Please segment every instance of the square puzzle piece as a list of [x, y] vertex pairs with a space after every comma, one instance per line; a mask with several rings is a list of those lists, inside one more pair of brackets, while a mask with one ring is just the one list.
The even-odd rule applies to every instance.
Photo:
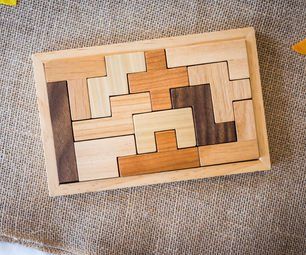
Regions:
[[270, 170], [270, 161], [257, 54], [255, 35], [253, 28], [240, 29], [136, 42], [54, 52], [40, 53], [33, 55], [34, 71], [40, 116], [50, 195], [54, 196], [185, 180], [266, 170]]

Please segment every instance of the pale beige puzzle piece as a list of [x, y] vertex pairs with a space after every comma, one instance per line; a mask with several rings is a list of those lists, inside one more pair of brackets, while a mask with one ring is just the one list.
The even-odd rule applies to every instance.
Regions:
[[176, 131], [177, 142], [178, 148], [182, 148], [191, 147], [196, 145], [195, 133], [192, 110], [191, 108], [180, 108], [182, 109], [177, 109], [160, 111], [142, 114], [137, 114], [133, 116], [135, 132], [137, 153], [143, 153], [152, 152], [156, 151], [156, 145], [155, 141], [154, 132], [175, 129]]
[[136, 154], [135, 142], [134, 135], [130, 135], [128, 136], [124, 136], [102, 139], [78, 142], [74, 142], [76, 156], [78, 173], [79, 177], [79, 181], [86, 181], [98, 179], [108, 178], [119, 177], [119, 174], [117, 161], [117, 157], [122, 156], [132, 155]]
[[229, 73], [230, 79], [240, 79], [249, 78], [248, 56], [247, 55], [246, 43], [244, 39], [238, 39], [240, 40], [220, 41], [213, 42], [202, 44], [198, 44], [180, 47], [168, 48], [167, 47], [166, 52], [167, 64], [169, 68], [182, 66], [186, 66], [204, 64], [224, 61], [228, 61], [229, 68], [230, 74]]
[[221, 62], [217, 63], [201, 65], [188, 67], [189, 82], [191, 86], [196, 85], [206, 84], [210, 84], [213, 106], [215, 121], [217, 123], [228, 122], [234, 120], [234, 116], [232, 104], [232, 100], [240, 100], [245, 99], [250, 97], [250, 84], [248, 79], [244, 80], [234, 81], [229, 81], [227, 66], [226, 62]]
[[132, 114], [150, 112], [151, 110], [151, 104], [149, 91], [145, 93], [142, 93], [125, 95], [112, 97], [110, 99], [112, 111], [112, 117], [100, 118], [73, 122], [72, 125], [74, 136], [75, 141], [79, 141], [84, 140], [101, 138], [124, 135], [134, 134], [134, 130], [133, 123]]
[[233, 103], [234, 112], [235, 118], [235, 122], [237, 133], [237, 140], [240, 141], [254, 140], [257, 139], [256, 132], [256, 128], [254, 115], [253, 104], [252, 100], [244, 100], [242, 101], [238, 101]]
[[107, 56], [105, 57], [107, 76], [103, 77], [88, 79], [88, 85], [90, 102], [91, 112], [92, 118], [104, 117], [111, 116], [110, 101], [110, 96], [129, 94], [127, 75], [129, 73], [142, 72], [146, 71], [146, 66], [145, 61], [144, 52], [137, 52], [135, 53], [130, 53], [114, 55]]
[[199, 152], [200, 162], [202, 166], [212, 165], [242, 161], [257, 159], [259, 158], [259, 152], [256, 132], [256, 128], [254, 115], [253, 104], [252, 100], [244, 100], [242, 101], [238, 101], [233, 103], [235, 119], [235, 123], [237, 132], [237, 142], [226, 143], [206, 146], [199, 146]]
[[69, 101], [70, 106], [71, 118], [73, 121], [78, 120], [84, 119], [88, 119], [91, 117], [88, 92], [86, 77], [82, 79], [68, 80], [67, 83], [68, 87]]
[[230, 81], [232, 90], [232, 100], [236, 101], [239, 100], [245, 99], [249, 99], [252, 97], [251, 94], [251, 88], [249, 79], [244, 79], [240, 80]]

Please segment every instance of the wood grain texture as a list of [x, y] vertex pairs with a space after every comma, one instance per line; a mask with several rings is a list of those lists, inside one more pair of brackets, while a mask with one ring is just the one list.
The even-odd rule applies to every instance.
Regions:
[[133, 135], [128, 135], [130, 136], [125, 136], [110, 138], [93, 140], [89, 141], [76, 142], [75, 145], [76, 157], [79, 176], [80, 181], [84, 181], [107, 178], [113, 178], [119, 176], [117, 161], [117, 156], [122, 156], [136, 154], [135, 144], [135, 140]]
[[253, 140], [257, 139], [256, 130], [255, 120], [254, 115], [253, 104], [252, 100], [244, 100], [242, 101], [238, 101], [233, 103], [235, 118], [236, 127], [237, 131], [237, 135], [238, 141]]
[[69, 80], [86, 78], [102, 76], [106, 75], [104, 55], [99, 54], [92, 56], [77, 56], [66, 58], [53, 59], [45, 63], [44, 62], [46, 81], [49, 82], [62, 81]]
[[241, 79], [243, 80], [239, 80], [231, 81], [230, 83], [232, 91], [232, 100], [238, 100], [249, 99], [252, 97], [251, 94], [251, 88], [249, 79]]
[[192, 107], [196, 132], [196, 138], [198, 146], [208, 145], [231, 142], [237, 141], [236, 135], [235, 122], [233, 121], [221, 123], [215, 123], [214, 116], [210, 85], [199, 85], [197, 86], [193, 86], [171, 89], [171, 96], [172, 104], [175, 109], [187, 107]]
[[229, 66], [230, 74], [230, 79], [238, 79], [249, 78], [249, 72], [247, 52], [246, 43], [244, 39], [238, 39], [240, 40], [221, 41], [213, 42], [202, 44], [198, 44], [179, 47], [167, 48], [166, 53], [167, 63], [169, 68], [182, 66], [186, 66], [204, 64], [216, 62], [227, 61]]
[[[51, 196], [56, 196], [87, 192], [94, 192], [98, 191], [154, 184], [211, 177], [218, 176], [262, 171], [271, 169], [267, 134], [265, 120], [260, 78], [255, 36], [254, 28], [240, 28], [232, 30], [189, 35], [177, 37], [156, 39], [137, 42], [98, 46], [81, 49], [75, 49], [52, 52], [38, 53], [32, 56], [34, 68], [34, 75], [37, 94], [43, 143], [46, 160], [49, 190]], [[235, 40], [243, 38], [247, 41], [247, 47], [250, 72], [250, 81], [252, 88], [252, 98], [254, 105], [254, 111], [256, 122], [256, 126], [260, 157], [256, 160], [241, 162], [185, 169], [184, 171], [169, 171], [147, 175], [132, 176], [123, 178], [114, 178], [95, 180], [88, 182], [84, 182], [70, 183], [58, 185], [57, 167], [55, 157], [55, 150], [51, 124], [47, 91], [46, 80], [43, 66], [47, 61], [75, 57], [85, 57], [100, 54], [104, 55], [115, 54], [121, 54], [137, 50], [146, 51], [163, 48], [178, 47], [190, 45], [203, 44], [219, 41]]]
[[186, 67], [177, 68], [171, 69], [166, 69], [166, 63], [164, 50], [157, 50], [151, 51], [145, 53], [147, 68], [147, 72], [134, 74], [129, 74], [128, 76], [130, 91], [131, 93], [144, 92], [149, 91], [151, 96], [152, 104], [152, 111], [160, 110], [171, 109], [171, 102], [170, 98], [169, 89], [188, 85], [188, 78], [187, 71]]
[[192, 108], [180, 108], [182, 109], [177, 109], [160, 111], [141, 114], [137, 114], [133, 115], [134, 126], [135, 132], [137, 153], [143, 153], [152, 152], [156, 151], [156, 146], [154, 136], [154, 132], [167, 130], [171, 129], [175, 129], [176, 131], [178, 148], [192, 147], [196, 145], [195, 132], [192, 112]]
[[57, 166], [58, 176], [60, 184], [78, 181], [78, 176], [76, 162], [75, 152], [73, 142], [72, 130], [71, 125], [71, 120], [69, 108], [69, 104], [67, 86], [66, 82], [53, 82], [47, 84], [47, 89], [51, 121], [53, 135]]
[[110, 101], [110, 96], [129, 94], [129, 91], [127, 77], [128, 73], [140, 72], [144, 72], [146, 70], [144, 54], [143, 52], [135, 52], [137, 53], [132, 53], [112, 55], [105, 57], [106, 64], [107, 76], [90, 79], [88, 79], [88, 85], [92, 118], [104, 117], [111, 116]]
[[67, 81], [68, 87], [69, 102], [70, 104], [71, 118], [73, 121], [76, 120], [88, 119], [91, 117], [88, 92], [87, 83], [86, 77], [82, 79], [70, 80]]
[[[218, 123], [233, 121], [234, 117], [232, 102], [234, 99], [237, 100], [246, 99], [243, 97], [249, 97], [249, 94], [246, 95], [241, 93], [248, 89], [250, 90], [250, 84], [246, 81], [242, 80], [233, 82], [229, 80], [228, 71], [226, 62], [221, 62], [217, 63], [200, 65], [189, 67], [188, 68], [189, 81], [191, 86], [203, 84], [211, 84], [210, 90], [211, 89], [215, 122]], [[238, 90], [243, 91], [238, 95]], [[233, 88], [235, 91], [235, 98], [234, 95]]]
[[193, 167], [197, 167], [200, 165], [199, 160], [198, 151], [196, 147], [177, 150], [175, 132], [176, 131], [172, 130], [168, 131], [159, 132], [155, 133], [157, 144], [157, 152], [153, 153], [144, 154], [121, 157], [118, 158], [118, 162], [120, 174], [120, 176], [129, 176], [145, 174], [167, 171], [183, 169]]
[[227, 143], [215, 145], [202, 146], [198, 147], [201, 166], [204, 166], [220, 164], [250, 160], [259, 159], [259, 154], [257, 140], [247, 140], [245, 141], [240, 141], [231, 143]]
[[250, 160], [259, 159], [259, 151], [256, 132], [256, 127], [255, 123], [253, 105], [252, 100], [244, 100], [242, 101], [238, 101], [233, 103], [235, 119], [235, 123], [237, 132], [237, 142], [231, 143], [214, 145], [204, 146], [199, 146], [199, 153], [200, 161], [202, 166], [220, 164]]
[[134, 134], [134, 131], [132, 115], [138, 113], [143, 113], [151, 111], [151, 104], [150, 97], [149, 93], [140, 93], [136, 94], [132, 94], [120, 96], [111, 97], [112, 117], [93, 119], [73, 122], [73, 129], [74, 137], [75, 141], [79, 141], [91, 139], [105, 138], [108, 137], [124, 135]]

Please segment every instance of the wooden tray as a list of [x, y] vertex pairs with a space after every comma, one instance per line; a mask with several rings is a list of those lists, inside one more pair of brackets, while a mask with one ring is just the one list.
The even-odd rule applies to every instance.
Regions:
[[240, 29], [128, 43], [43, 53], [33, 54], [34, 69], [41, 123], [50, 195], [52, 196], [112, 189], [249, 172], [265, 170], [270, 169], [270, 163], [255, 36], [253, 28]]

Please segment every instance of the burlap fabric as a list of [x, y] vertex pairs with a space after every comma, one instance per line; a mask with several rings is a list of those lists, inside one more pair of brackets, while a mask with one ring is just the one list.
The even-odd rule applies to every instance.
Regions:
[[[1, 74], [0, 79], [0, 240], [22, 243], [58, 254], [295, 254], [306, 254], [306, 199], [305, 140], [305, 57], [291, 51], [290, 46], [305, 37], [306, 25], [306, 0], [296, 1], [227, 1], [59, 1], [21, 0], [17, 8], [0, 6]], [[147, 39], [235, 28], [253, 25], [256, 30], [266, 115], [273, 167], [272, 171], [118, 190], [112, 191], [53, 198], [48, 197], [46, 176], [32, 68], [30, 57], [32, 53], [46, 51]]]

